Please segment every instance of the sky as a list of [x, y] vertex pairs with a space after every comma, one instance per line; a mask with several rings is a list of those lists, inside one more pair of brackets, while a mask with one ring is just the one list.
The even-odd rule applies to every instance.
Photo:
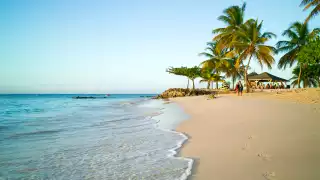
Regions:
[[[232, 5], [242, 5], [242, 0], [164, 0], [158, 1], [150, 0], [46, 0], [0, 0], [0, 93], [158, 93], [170, 87], [186, 87], [187, 78], [167, 74], [165, 70], [170, 66], [190, 66], [199, 65], [205, 58], [198, 55], [212, 38], [212, 29], [223, 27], [223, 23], [217, 20], [224, 9]], [[303, 21], [309, 12], [303, 12], [299, 5], [302, 0], [247, 0], [246, 19], [252, 18], [263, 20], [263, 30], [273, 32], [279, 36], [268, 44], [273, 45], [282, 38], [281, 33], [296, 21]], [[250, 70], [258, 73], [266, 71], [287, 79], [291, 77], [291, 69], [280, 70], [276, 67], [281, 54], [275, 56], [276, 61], [272, 70], [262, 69], [254, 60]], [[310, 28], [320, 27], [320, 17], [317, 17], [310, 22]], [[196, 79], [196, 87], [206, 87], [205, 83], [199, 85]]]

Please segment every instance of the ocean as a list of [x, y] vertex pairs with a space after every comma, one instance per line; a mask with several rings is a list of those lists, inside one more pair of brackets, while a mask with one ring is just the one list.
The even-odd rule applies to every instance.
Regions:
[[[188, 138], [183, 134], [173, 131], [177, 125], [189, 117], [175, 104], [165, 102], [161, 100], [152, 100], [144, 95], [120, 95], [113, 94], [106, 98], [88, 99], [73, 99], [72, 97], [82, 95], [70, 94], [36, 94], [18, 95], [0, 95], [0, 179], [12, 180], [17, 179], [45, 179], [78, 180], [82, 179], [113, 180], [143, 179], [150, 180], [165, 180], [186, 179], [191, 171], [192, 159], [175, 157], [176, 152]], [[85, 96], [103, 97], [104, 95], [94, 95]]]

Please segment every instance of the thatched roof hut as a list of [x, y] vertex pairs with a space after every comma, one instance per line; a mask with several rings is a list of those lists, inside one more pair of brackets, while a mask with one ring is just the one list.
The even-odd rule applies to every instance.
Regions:
[[288, 80], [278, 77], [266, 72], [263, 73], [254, 75], [250, 75], [249, 73], [248, 78], [248, 80], [251, 81], [268, 82], [287, 82]]
[[248, 74], [248, 78], [250, 76], [254, 76], [259, 74], [255, 72], [252, 72]]

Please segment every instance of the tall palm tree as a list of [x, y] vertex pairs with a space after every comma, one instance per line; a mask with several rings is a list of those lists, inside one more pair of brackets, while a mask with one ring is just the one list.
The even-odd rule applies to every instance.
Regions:
[[250, 89], [250, 85], [247, 76], [248, 69], [252, 58], [256, 59], [262, 68], [265, 63], [270, 70], [272, 65], [275, 61], [272, 55], [276, 53], [276, 49], [272, 46], [266, 45], [267, 41], [276, 36], [276, 35], [270, 32], [261, 32], [263, 22], [258, 23], [258, 20], [253, 20], [249, 19], [245, 24], [243, 24], [239, 30], [235, 32], [235, 36], [231, 44], [234, 48], [229, 54], [233, 55], [238, 53], [238, 57], [236, 61], [237, 68], [244, 60], [248, 59], [247, 65], [245, 67], [244, 77], [247, 91], [248, 93]]
[[299, 5], [301, 6], [305, 6], [304, 11], [309, 9], [310, 7], [314, 7], [308, 17], [306, 18], [305, 23], [306, 24], [310, 19], [314, 17], [320, 13], [320, 0], [302, 0], [301, 4]]
[[[207, 43], [208, 47], [205, 49], [206, 51], [199, 54], [200, 56], [204, 56], [209, 59], [202, 62], [200, 65], [202, 68], [202, 70], [209, 70], [214, 73], [217, 74], [222, 73], [220, 72], [225, 72], [226, 70], [230, 65], [229, 60], [230, 62], [230, 58], [225, 57], [226, 51], [227, 53], [226, 49], [221, 50], [218, 48], [217, 47], [217, 42], [211, 42]], [[216, 82], [216, 88], [218, 88], [218, 82]]]
[[[294, 76], [289, 80], [292, 80], [292, 83], [291, 83], [293, 86], [294, 87], [298, 85], [300, 88], [299, 84], [302, 82], [303, 86], [303, 88], [310, 87], [316, 87], [318, 83], [318, 78], [317, 76], [313, 76], [308, 73], [308, 66], [302, 67], [305, 71], [304, 70], [301, 74], [300, 68], [301, 70], [300, 66], [298, 66], [294, 68], [292, 73]], [[301, 78], [301, 82], [300, 81]]]
[[226, 9], [223, 11], [223, 15], [219, 16], [218, 19], [219, 20], [226, 24], [226, 27], [214, 29], [212, 32], [214, 34], [218, 34], [212, 39], [215, 41], [219, 41], [218, 46], [221, 50], [222, 49], [229, 45], [233, 38], [233, 33], [238, 30], [240, 29], [240, 27], [244, 22], [244, 15], [246, 7], [246, 3], [244, 3], [241, 7], [239, 6], [231, 6]]
[[[310, 32], [309, 27], [308, 29], [308, 24], [301, 23], [299, 22], [294, 22], [288, 29], [284, 31], [282, 35], [287, 37], [290, 40], [287, 40], [279, 41], [276, 45], [278, 49], [278, 52], [285, 52], [285, 53], [280, 59], [278, 63], [278, 68], [281, 69], [285, 69], [289, 64], [290, 68], [296, 61], [297, 63], [297, 56], [303, 47], [307, 44], [309, 40], [315, 37], [320, 31], [320, 29], [317, 28]], [[300, 83], [298, 83], [298, 87], [300, 88]], [[300, 76], [301, 74], [301, 68], [300, 70]], [[300, 78], [298, 78], [298, 81], [300, 81]]]

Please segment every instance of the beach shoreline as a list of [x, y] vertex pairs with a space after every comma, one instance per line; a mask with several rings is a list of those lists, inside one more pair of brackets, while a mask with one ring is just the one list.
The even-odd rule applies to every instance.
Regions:
[[302, 179], [320, 179], [320, 172], [317, 171], [317, 167], [320, 167], [320, 135], [319, 131], [320, 125], [319, 117], [320, 113], [320, 108], [318, 96], [319, 89], [314, 89], [311, 96], [309, 90], [303, 90], [298, 92], [276, 93], [259, 93], [247, 94], [242, 97], [239, 97], [233, 94], [227, 95], [221, 95], [217, 98], [212, 100], [207, 100], [206, 96], [185, 97], [170, 99], [173, 102], [178, 104], [185, 112], [191, 116], [188, 120], [182, 122], [175, 130], [188, 136], [188, 140], [181, 148], [178, 155], [187, 158], [192, 158], [194, 162], [192, 168], [192, 172], [188, 179], [198, 180], [215, 179], [231, 180], [232, 179], [246, 180], [285, 179], [295, 180]]

